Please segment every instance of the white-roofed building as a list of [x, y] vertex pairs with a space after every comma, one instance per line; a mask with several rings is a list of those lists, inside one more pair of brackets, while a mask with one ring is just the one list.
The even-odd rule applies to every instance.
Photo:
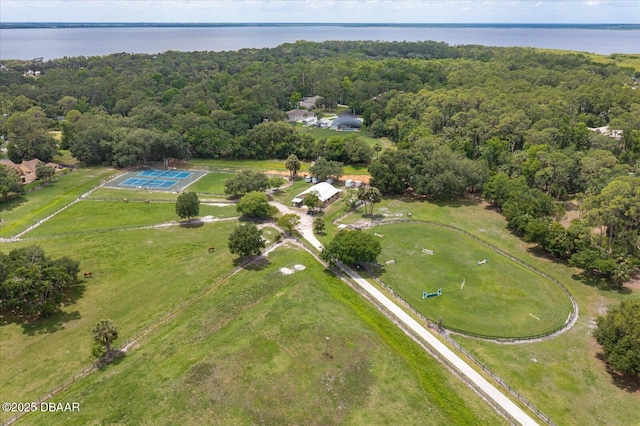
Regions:
[[317, 184], [312, 186], [306, 190], [296, 196], [292, 201], [292, 205], [295, 207], [301, 207], [305, 196], [313, 192], [316, 192], [319, 198], [322, 203], [322, 207], [325, 207], [333, 202], [339, 198], [342, 191], [334, 187], [330, 184], [326, 182], [321, 182]]

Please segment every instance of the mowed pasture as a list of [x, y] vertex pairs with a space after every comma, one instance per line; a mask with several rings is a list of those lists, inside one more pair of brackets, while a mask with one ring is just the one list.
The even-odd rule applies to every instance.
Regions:
[[225, 194], [225, 183], [228, 179], [232, 179], [236, 174], [231, 173], [209, 172], [201, 178], [187, 187], [185, 191], [210, 194], [223, 195]]
[[[176, 226], [158, 229], [144, 229], [72, 236], [2, 244], [2, 251], [7, 252], [15, 248], [37, 243], [52, 257], [68, 256], [79, 261], [81, 272], [92, 271], [93, 278], [85, 278], [74, 288], [70, 299], [62, 308], [62, 312], [50, 318], [26, 324], [8, 315], [0, 317], [0, 386], [3, 398], [8, 401], [34, 401], [93, 361], [91, 330], [97, 321], [106, 318], [112, 319], [118, 325], [122, 341], [133, 335], [160, 316], [205, 288], [233, 269], [236, 256], [231, 255], [227, 248], [228, 235], [236, 225], [232, 220], [195, 227]], [[73, 221], [81, 220], [80, 216], [61, 218], [55, 217], [52, 221]], [[207, 252], [211, 245], [218, 249], [212, 253]], [[5, 412], [3, 419], [10, 417]]]
[[[278, 425], [289, 424], [326, 425], [349, 424], [457, 425], [506, 424], [489, 406], [400, 331], [359, 295], [327, 271], [311, 256], [295, 247], [281, 246], [268, 255], [267, 261], [233, 276], [150, 335], [122, 359], [74, 385], [54, 401], [78, 401], [82, 407], [79, 413], [39, 413], [26, 415], [25, 420], [32, 425], [137, 424], [257, 424]], [[282, 268], [296, 271], [283, 275]]]
[[[86, 234], [129, 229], [144, 226], [162, 226], [171, 222], [186, 224], [187, 219], [182, 219], [175, 213], [175, 202], [153, 202], [146, 204], [141, 201], [124, 203], [123, 201], [103, 201], [83, 200], [73, 205], [61, 212], [53, 219], [45, 222], [24, 236], [28, 238], [36, 238], [64, 234]], [[208, 217], [215, 219], [222, 219], [238, 216], [234, 205], [224, 206], [213, 206], [201, 203], [199, 218]]]
[[[524, 337], [542, 334], [562, 327], [572, 310], [571, 302], [557, 285], [465, 235], [450, 229], [424, 223], [405, 223], [373, 227], [365, 232], [372, 234], [384, 235], [380, 239], [383, 249], [380, 259], [384, 267], [379, 278], [426, 317], [434, 321], [442, 320], [444, 325], [466, 332], [499, 337]], [[442, 295], [423, 299], [423, 292], [433, 293], [442, 288]], [[433, 251], [432, 255], [422, 249]]]
[[0, 237], [7, 238], [25, 230], [70, 203], [75, 199], [111, 177], [115, 172], [109, 169], [99, 168], [80, 169], [58, 178], [53, 183], [41, 186], [36, 190], [23, 195], [12, 197], [9, 201], [0, 203], [0, 216], [2, 221], [0, 225]]

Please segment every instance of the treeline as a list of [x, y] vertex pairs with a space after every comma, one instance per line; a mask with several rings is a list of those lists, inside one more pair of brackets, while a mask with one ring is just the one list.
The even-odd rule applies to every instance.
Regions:
[[[363, 117], [365, 126], [377, 136], [390, 138], [397, 149], [388, 149], [369, 166], [373, 184], [386, 193], [411, 193], [444, 200], [480, 190], [502, 210], [514, 231], [555, 255], [593, 272], [622, 282], [638, 264], [640, 256], [638, 189], [640, 166], [640, 92], [637, 71], [594, 61], [584, 54], [560, 54], [529, 48], [493, 48], [478, 46], [453, 46], [432, 42], [301, 42], [270, 49], [245, 49], [235, 52], [167, 52], [162, 54], [64, 58], [52, 61], [7, 61], [8, 71], [0, 72], [0, 107], [4, 116], [2, 130], [8, 141], [9, 156], [18, 160], [36, 156], [47, 161], [57, 147], [46, 131], [58, 125], [63, 131], [62, 145], [85, 163], [121, 166], [167, 158], [287, 158], [292, 154], [301, 159], [322, 158], [335, 163], [367, 163], [374, 157], [370, 148], [358, 137], [317, 140], [284, 122], [285, 111], [296, 107], [300, 96], [320, 95], [319, 108], [333, 109], [340, 103]], [[576, 200], [582, 213], [574, 228], [566, 228], [556, 221], [563, 216], [562, 202]], [[42, 72], [37, 78], [22, 75], [28, 68]], [[606, 127], [611, 134], [598, 134], [588, 128]], [[53, 120], [64, 115], [63, 123]]]

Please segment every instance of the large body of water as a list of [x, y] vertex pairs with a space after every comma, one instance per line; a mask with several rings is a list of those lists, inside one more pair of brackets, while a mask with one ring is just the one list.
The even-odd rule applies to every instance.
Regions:
[[181, 51], [220, 51], [272, 47], [299, 40], [316, 41], [341, 40], [420, 41], [430, 40], [440, 41], [453, 45], [476, 44], [490, 46], [521, 46], [581, 51], [601, 54], [624, 53], [640, 53], [640, 27], [622, 29], [600, 28], [532, 26], [356, 26], [326, 25], [240, 25], [236, 26], [193, 27], [102, 27], [80, 28], [32, 28], [0, 29], [0, 60], [42, 58], [46, 60], [64, 57], [105, 55], [113, 53], [158, 53], [170, 50]]

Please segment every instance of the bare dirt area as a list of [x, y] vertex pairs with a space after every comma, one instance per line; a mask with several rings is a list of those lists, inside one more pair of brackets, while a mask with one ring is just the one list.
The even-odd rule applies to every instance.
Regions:
[[563, 204], [565, 211], [565, 213], [563, 217], [560, 222], [565, 228], [569, 227], [574, 219], [580, 219], [580, 212], [578, 203], [575, 201], [569, 201]]

